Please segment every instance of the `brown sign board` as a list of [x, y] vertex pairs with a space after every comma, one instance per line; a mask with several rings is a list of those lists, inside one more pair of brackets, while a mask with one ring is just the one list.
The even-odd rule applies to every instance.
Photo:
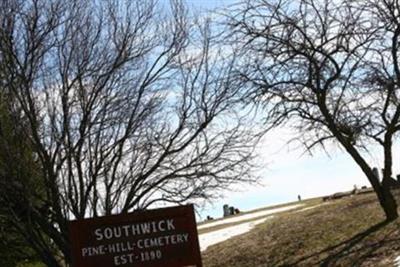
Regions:
[[114, 267], [118, 266], [125, 267], [202, 267], [201, 257], [193, 205], [175, 207], [133, 212], [128, 214], [114, 215], [88, 219], [72, 221], [69, 224], [69, 233], [72, 253], [73, 267]]

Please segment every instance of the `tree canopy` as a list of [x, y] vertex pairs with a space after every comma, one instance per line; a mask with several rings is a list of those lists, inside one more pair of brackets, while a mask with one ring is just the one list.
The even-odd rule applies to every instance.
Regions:
[[[337, 143], [347, 152], [362, 170], [374, 188], [386, 216], [390, 220], [398, 217], [397, 205], [390, 191], [390, 179], [393, 174], [393, 143], [397, 140], [400, 127], [400, 67], [399, 63], [400, 7], [398, 1], [390, 0], [347, 1], [282, 0], [272, 1], [256, 0], [243, 2], [234, 7], [228, 15], [229, 36], [237, 51], [241, 55], [237, 69], [237, 75], [242, 82], [248, 97], [263, 106], [268, 127], [275, 127], [282, 124], [290, 125], [297, 131], [299, 139], [309, 151], [316, 147], [323, 147], [328, 143]], [[371, 164], [363, 153], [376, 146], [381, 147], [383, 162], [383, 178], [381, 182], [373, 173]]]
[[[159, 203], [186, 203], [190, 201], [209, 200], [218, 195], [221, 188], [226, 188], [235, 183], [256, 181], [251, 171], [255, 145], [259, 137], [247, 125], [246, 110], [239, 111], [241, 95], [240, 88], [230, 74], [235, 59], [226, 58], [214, 41], [215, 37], [207, 18], [190, 19], [184, 5], [179, 1], [172, 1], [167, 12], [154, 1], [111, 1], [18, 0], [0, 2], [0, 73], [2, 89], [7, 96], [8, 114], [12, 117], [10, 127], [18, 127], [17, 135], [11, 137], [16, 143], [5, 141], [3, 145], [12, 147], [2, 160], [1, 182], [8, 185], [1, 197], [11, 214], [9, 218], [48, 266], [60, 266], [71, 261], [67, 225], [68, 220], [127, 212], [150, 207]], [[12, 197], [20, 198], [17, 207], [7, 200]]]

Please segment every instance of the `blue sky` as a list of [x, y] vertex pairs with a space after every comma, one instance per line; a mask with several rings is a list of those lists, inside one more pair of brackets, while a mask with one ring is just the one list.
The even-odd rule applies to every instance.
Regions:
[[205, 10], [211, 9], [223, 7], [233, 3], [238, 2], [234, 0], [188, 0], [186, 1], [188, 4], [200, 9], [207, 9]]
[[[225, 192], [223, 198], [205, 206], [204, 210], [199, 211], [203, 219], [208, 215], [219, 218], [222, 214], [222, 205], [228, 204], [243, 210], [248, 210], [274, 204], [296, 201], [299, 194], [303, 199], [331, 194], [340, 191], [352, 190], [355, 184], [359, 187], [370, 184], [354, 161], [345, 152], [334, 146], [328, 148], [329, 156], [323, 151], [317, 151], [313, 156], [303, 155], [303, 150], [297, 149], [292, 145], [287, 145], [286, 142], [293, 136], [288, 129], [279, 129], [266, 135], [258, 148], [260, 159], [265, 165], [260, 173], [262, 185], [242, 185]], [[209, 10], [226, 6], [238, 2], [234, 0], [187, 0], [189, 7], [201, 10]], [[378, 148], [374, 148], [372, 154], [366, 157], [371, 165], [381, 167], [382, 151]], [[400, 172], [400, 167], [395, 159], [394, 174]], [[398, 158], [395, 153], [394, 159]]]

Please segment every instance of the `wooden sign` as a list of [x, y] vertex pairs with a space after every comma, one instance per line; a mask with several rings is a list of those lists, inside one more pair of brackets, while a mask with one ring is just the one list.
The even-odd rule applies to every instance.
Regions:
[[198, 238], [193, 205], [134, 212], [129, 214], [115, 215], [89, 219], [73, 221], [69, 222], [69, 230], [73, 263], [73, 267], [112, 267], [116, 266], [129, 267], [202, 267]]

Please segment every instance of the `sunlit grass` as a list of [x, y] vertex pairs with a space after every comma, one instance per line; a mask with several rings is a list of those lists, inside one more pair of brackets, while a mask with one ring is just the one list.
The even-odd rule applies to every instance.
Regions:
[[385, 218], [374, 194], [366, 194], [354, 196], [332, 201], [327, 205], [322, 205], [312, 209], [300, 212], [288, 211], [280, 214], [258, 226], [251, 232], [210, 247], [203, 255], [203, 260], [206, 267], [217, 266], [237, 267], [288, 266], [390, 266], [396, 255], [400, 255], [400, 219], [387, 224], [383, 222]]

